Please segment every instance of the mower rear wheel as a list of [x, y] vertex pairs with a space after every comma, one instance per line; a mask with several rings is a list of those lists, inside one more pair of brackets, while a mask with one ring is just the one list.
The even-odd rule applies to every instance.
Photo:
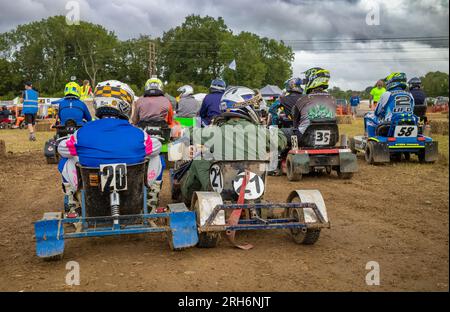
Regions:
[[374, 164], [374, 144], [372, 141], [368, 141], [365, 148], [365, 158], [367, 163], [370, 164]]
[[350, 138], [349, 143], [349, 147], [352, 152], [352, 153], [356, 154], [359, 152], [356, 149], [356, 143], [354, 138], [352, 138], [354, 137]]
[[[221, 234], [218, 232], [200, 232], [198, 235], [199, 241], [198, 239], [197, 247], [200, 248], [213, 248], [217, 247], [221, 237]], [[200, 201], [196, 200], [194, 206], [194, 210], [196, 214], [197, 218], [197, 224], [200, 224], [200, 218], [199, 220], [200, 212], [199, 202]]]
[[[308, 245], [312, 245], [316, 243], [320, 237], [321, 229], [290, 229], [290, 233], [295, 243], [299, 244]], [[295, 219], [298, 222], [305, 222], [303, 209], [297, 208], [292, 208], [286, 210], [287, 217]], [[289, 202], [293, 203], [296, 202], [301, 203], [300, 197], [296, 196]]]
[[292, 157], [294, 157], [290, 154], [289, 154], [286, 159], [286, 166], [287, 176], [288, 180], [293, 182], [298, 181], [300, 181], [302, 177], [302, 174], [300, 173], [295, 172], [295, 165], [294, 165]]
[[46, 157], [47, 164], [57, 164], [58, 162], [58, 161], [57, 157]]

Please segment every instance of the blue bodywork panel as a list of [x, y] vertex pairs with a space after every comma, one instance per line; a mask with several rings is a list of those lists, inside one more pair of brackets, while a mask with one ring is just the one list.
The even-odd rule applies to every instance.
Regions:
[[64, 232], [63, 223], [57, 219], [51, 220], [41, 220], [35, 223], [36, 249], [37, 256], [45, 258], [56, 256], [63, 254], [64, 250]]
[[189, 211], [184, 212], [176, 212], [170, 213], [169, 221], [170, 225], [172, 240], [171, 244], [174, 249], [178, 249], [183, 248], [192, 247], [196, 245], [198, 241], [197, 225], [196, 220], [196, 216], [195, 212]]

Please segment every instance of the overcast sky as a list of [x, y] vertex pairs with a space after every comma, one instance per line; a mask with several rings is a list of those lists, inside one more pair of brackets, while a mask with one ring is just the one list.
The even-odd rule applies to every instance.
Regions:
[[[427, 72], [437, 70], [448, 72], [448, 47], [449, 9], [448, 0], [338, 0], [334, 1], [292, 0], [271, 1], [267, 0], [179, 0], [175, 1], [159, 0], [79, 0], [81, 20], [100, 24], [116, 33], [120, 39], [127, 39], [144, 33], [155, 37], [159, 36], [165, 31], [182, 23], [186, 15], [193, 14], [208, 15], [216, 17], [222, 16], [227, 24], [234, 32], [247, 31], [279, 40], [284, 40], [293, 47], [296, 53], [296, 58], [293, 65], [294, 75], [298, 76], [307, 69], [314, 66], [320, 66], [331, 70], [332, 84], [345, 89], [362, 89], [393, 71], [405, 71], [409, 77], [423, 75]], [[69, 12], [65, 8], [68, 1], [62, 0], [0, 0], [0, 32], [11, 30], [18, 25], [55, 15], [65, 15]], [[382, 41], [353, 41], [357, 39], [373, 39], [376, 38], [419, 38], [410, 40]], [[380, 25], [368, 25], [367, 18], [374, 23]]]

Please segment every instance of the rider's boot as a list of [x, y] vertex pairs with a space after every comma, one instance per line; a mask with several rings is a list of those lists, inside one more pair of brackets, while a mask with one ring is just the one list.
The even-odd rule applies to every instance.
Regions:
[[73, 188], [70, 183], [63, 183], [63, 191], [67, 198], [67, 202], [65, 206], [65, 217], [68, 218], [77, 218], [79, 215], [78, 211], [77, 211], [79, 207], [79, 201], [77, 198], [76, 189]]
[[154, 181], [150, 188], [149, 188], [147, 196], [147, 205], [149, 209], [150, 207], [150, 213], [154, 213], [158, 207], [159, 201], [159, 196], [161, 189], [162, 185], [162, 181]]

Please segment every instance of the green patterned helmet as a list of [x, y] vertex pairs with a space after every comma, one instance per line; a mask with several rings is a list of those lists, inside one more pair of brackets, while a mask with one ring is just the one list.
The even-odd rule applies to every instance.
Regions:
[[399, 87], [404, 90], [407, 88], [407, 77], [405, 73], [399, 72], [394, 72], [385, 78], [386, 88], [388, 91]]
[[326, 89], [328, 88], [330, 76], [330, 72], [328, 70], [317, 67], [309, 69], [305, 73], [305, 89], [307, 94], [311, 92], [313, 90], [317, 88], [321, 88]]

